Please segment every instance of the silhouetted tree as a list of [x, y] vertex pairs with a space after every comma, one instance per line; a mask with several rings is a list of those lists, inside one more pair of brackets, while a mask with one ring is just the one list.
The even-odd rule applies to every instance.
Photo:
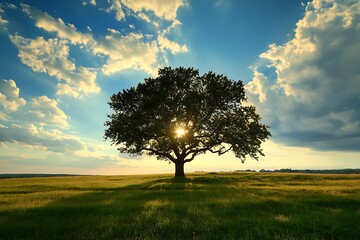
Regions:
[[244, 87], [242, 81], [233, 81], [222, 75], [217, 75], [212, 72], [200, 76], [198, 70], [191, 68], [178, 68], [174, 69], [167, 67], [159, 70], [158, 77], [145, 79], [145, 83], [140, 83], [136, 88], [132, 87], [111, 96], [110, 106], [114, 112], [107, 116], [111, 119], [105, 122], [105, 139], [111, 139], [112, 144], [117, 145], [119, 152], [138, 155], [145, 153], [149, 155], [155, 155], [158, 159], [170, 161], [175, 164], [175, 177], [184, 177], [184, 164], [191, 161], [198, 155], [208, 151], [221, 155], [231, 150], [244, 162], [247, 155], [257, 160], [259, 155], [264, 155], [260, 146], [262, 142], [270, 136], [267, 126], [260, 123], [260, 117], [255, 111], [255, 107], [242, 103], [246, 102]]

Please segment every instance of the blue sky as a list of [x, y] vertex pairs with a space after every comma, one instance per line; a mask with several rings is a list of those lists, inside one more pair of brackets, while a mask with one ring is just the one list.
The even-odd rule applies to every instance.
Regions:
[[360, 3], [355, 0], [338, 1], [332, 0], [294, 1], [274, 0], [241, 1], [229, 0], [147, 0], [107, 0], [59, 1], [24, 0], [20, 1], [1, 1], [0, 9], [0, 173], [70, 173], [93, 174], [133, 174], [173, 172], [174, 166], [145, 156], [135, 158], [119, 154], [115, 147], [103, 141], [104, 123], [110, 110], [107, 105], [110, 95], [141, 82], [147, 77], [156, 77], [158, 67], [170, 66], [175, 67], [181, 66], [198, 68], [201, 73], [211, 71], [245, 82], [249, 102], [256, 106], [265, 123], [269, 125], [273, 137], [263, 145], [266, 156], [257, 161], [249, 159], [243, 164], [231, 154], [218, 157], [207, 153], [185, 166], [186, 171], [223, 171], [241, 169], [274, 169], [283, 168], [306, 169], [360, 168], [360, 67]]

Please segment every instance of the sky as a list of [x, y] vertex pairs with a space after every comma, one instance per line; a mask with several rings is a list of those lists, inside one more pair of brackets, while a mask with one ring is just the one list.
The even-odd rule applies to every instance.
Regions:
[[158, 69], [165, 66], [178, 67], [193, 67], [204, 73], [211, 71], [244, 82], [249, 103], [255, 106], [262, 117], [262, 122], [269, 126], [272, 137], [263, 144], [265, 156], [256, 161], [250, 158], [243, 163], [231, 153], [220, 156], [209, 154], [201, 155], [185, 165], [185, 172], [202, 171], [228, 171], [248, 169], [319, 169], [360, 168], [360, 2], [356, 0], [315, 0], [311, 1], [261, 0], [57, 0], [48, 1], [36, 0], [8, 1], [0, 1], [0, 173], [24, 173], [119, 174], [174, 173], [174, 165], [148, 156], [134, 157], [118, 153], [115, 147], [103, 139], [105, 129], [103, 125], [111, 111], [107, 103], [112, 94], [136, 85], [148, 77], [156, 77]]

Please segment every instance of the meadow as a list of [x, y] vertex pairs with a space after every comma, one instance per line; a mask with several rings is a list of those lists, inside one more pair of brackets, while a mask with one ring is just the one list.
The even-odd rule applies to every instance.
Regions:
[[40, 178], [22, 178], [0, 179], [0, 239], [156, 239], [360, 239], [360, 175], [280, 173], [189, 173], [186, 180], [173, 179], [171, 175], [115, 176], [83, 176]]

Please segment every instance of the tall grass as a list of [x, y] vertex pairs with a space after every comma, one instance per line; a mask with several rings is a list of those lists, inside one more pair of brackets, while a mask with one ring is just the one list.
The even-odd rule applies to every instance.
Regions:
[[185, 180], [177, 180], [168, 175], [128, 176], [105, 176], [11, 179], [0, 179], [0, 239], [360, 239], [360, 175], [283, 174], [279, 173], [219, 173], [215, 174], [192, 174]]

